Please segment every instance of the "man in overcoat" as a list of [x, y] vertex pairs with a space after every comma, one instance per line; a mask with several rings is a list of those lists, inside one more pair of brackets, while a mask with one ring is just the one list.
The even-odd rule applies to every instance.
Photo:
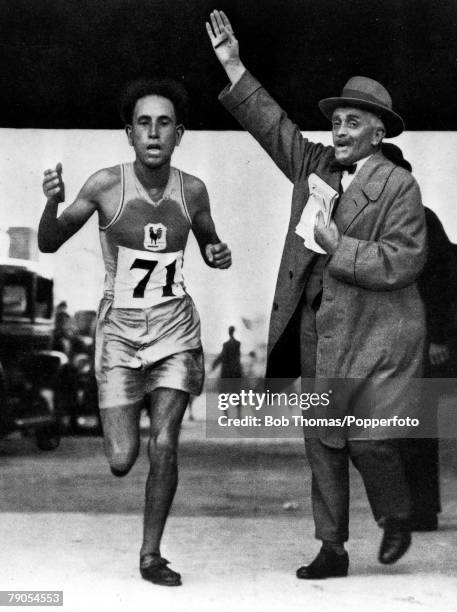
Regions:
[[[220, 101], [256, 139], [294, 185], [291, 215], [278, 276], [269, 330], [267, 376], [273, 378], [311, 377], [352, 381], [369, 381], [379, 400], [373, 411], [407, 416], [415, 406], [418, 397], [409, 395], [410, 381], [421, 375], [424, 340], [424, 312], [415, 282], [423, 266], [426, 255], [426, 235], [424, 213], [418, 185], [410, 173], [387, 160], [381, 153], [382, 138], [397, 136], [405, 128], [401, 117], [393, 111], [390, 95], [380, 83], [364, 77], [352, 77], [340, 96], [319, 101], [320, 110], [332, 121], [333, 147], [310, 142], [241, 62], [238, 44], [229, 21], [223, 12], [214, 11], [206, 28], [213, 47], [232, 84], [220, 94]], [[322, 541], [321, 550], [312, 563], [297, 570], [297, 578], [311, 579], [347, 575], [349, 560], [343, 545], [348, 537], [349, 478], [348, 457], [361, 473], [375, 519], [384, 530], [379, 555], [380, 563], [394, 563], [405, 553], [411, 542], [409, 523], [410, 498], [397, 443], [394, 439], [351, 439], [325, 435], [306, 439], [306, 450], [312, 472], [312, 499], [316, 538]], [[312, 172], [340, 194], [333, 217], [327, 225], [320, 213], [315, 217], [314, 238], [326, 253], [321, 256], [306, 248], [296, 230], [309, 197], [309, 177]]]

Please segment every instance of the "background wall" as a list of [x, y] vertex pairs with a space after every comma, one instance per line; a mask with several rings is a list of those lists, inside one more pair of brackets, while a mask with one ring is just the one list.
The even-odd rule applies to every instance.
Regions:
[[[228, 325], [235, 324], [247, 348], [259, 338], [265, 339], [274, 286], [288, 221], [291, 186], [251, 136], [243, 132], [223, 132], [189, 131], [175, 152], [174, 165], [203, 179], [208, 187], [214, 217], [220, 237], [229, 244], [233, 252], [233, 267], [226, 271], [213, 270], [204, 265], [194, 239], [190, 240], [186, 254], [184, 271], [187, 287], [197, 304], [202, 318], [203, 340], [208, 351], [215, 352], [225, 338]], [[97, 169], [131, 159], [132, 152], [122, 131], [20, 130], [2, 129], [0, 133], [0, 229], [16, 224], [37, 227], [44, 203], [41, 187], [42, 170], [62, 160], [68, 203], [73, 199], [88, 176]], [[408, 132], [393, 140], [403, 149], [406, 158], [410, 160], [422, 190], [424, 203], [438, 213], [450, 238], [457, 243], [457, 132]], [[71, 311], [96, 307], [102, 291], [103, 273], [96, 217], [55, 254], [42, 256], [43, 263], [51, 267], [55, 275], [57, 299], [67, 299]], [[325, 131], [306, 134], [313, 140], [330, 143], [330, 134]], [[250, 319], [251, 332], [241, 322], [242, 317]]]
[[[350, 76], [361, 73], [379, 80], [392, 92], [395, 109], [403, 116], [410, 131], [397, 140], [411, 161], [424, 193], [424, 201], [439, 213], [451, 238], [457, 242], [457, 213], [455, 208], [457, 143], [455, 115], [457, 52], [457, 2], [451, 0], [99, 0], [0, 0], [0, 128], [0, 210], [0, 228], [12, 225], [37, 225], [43, 203], [40, 186], [42, 169], [63, 161], [68, 200], [75, 196], [86, 177], [95, 170], [131, 157], [117, 112], [118, 91], [127, 80], [159, 71], [172, 73], [186, 83], [191, 99], [189, 130], [175, 156], [175, 164], [203, 178], [207, 184], [220, 234], [233, 248], [234, 264], [230, 271], [218, 272], [205, 268], [192, 242], [189, 246], [185, 268], [188, 285], [203, 315], [203, 336], [210, 349], [222, 341], [227, 326], [245, 316], [258, 319], [250, 324], [264, 337], [288, 214], [290, 186], [249, 136], [238, 130], [238, 125], [220, 105], [216, 96], [227, 80], [209, 44], [204, 24], [213, 8], [224, 9], [232, 22], [246, 64], [287, 110], [293, 120], [316, 139], [329, 140], [327, 122], [317, 109], [317, 99], [337, 94]], [[58, 298], [66, 298], [72, 310], [96, 306], [103, 276], [95, 220], [54, 256], [45, 258], [54, 267]]]

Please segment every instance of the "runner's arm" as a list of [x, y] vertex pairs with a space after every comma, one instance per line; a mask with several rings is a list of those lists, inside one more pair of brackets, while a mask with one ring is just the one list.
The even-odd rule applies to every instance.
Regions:
[[59, 163], [54, 170], [45, 170], [43, 184], [43, 192], [48, 199], [39, 224], [38, 235], [38, 244], [41, 251], [47, 253], [55, 252], [67, 240], [79, 230], [97, 209], [97, 203], [95, 195], [100, 184], [99, 172], [89, 178], [73, 203], [69, 206], [58, 216], [58, 205], [65, 200], [65, 190], [62, 178], [62, 167]]
[[205, 261], [209, 266], [224, 269], [231, 266], [231, 252], [227, 245], [220, 240], [217, 234], [214, 222], [211, 215], [209, 197], [205, 186], [203, 182], [194, 177], [189, 186], [191, 194], [189, 212], [192, 222], [192, 229], [200, 248], [200, 250]]

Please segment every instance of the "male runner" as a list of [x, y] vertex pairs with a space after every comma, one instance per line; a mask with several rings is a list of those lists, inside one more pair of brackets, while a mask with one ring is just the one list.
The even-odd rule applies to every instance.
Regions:
[[74, 202], [57, 218], [58, 204], [65, 200], [61, 163], [44, 173], [43, 188], [47, 201], [39, 227], [39, 247], [44, 252], [54, 252], [97, 211], [99, 219], [100, 237], [106, 271], [104, 293], [99, 310], [96, 343], [96, 369], [106, 454], [112, 473], [117, 476], [125, 476], [134, 464], [139, 450], [139, 418], [144, 399], [148, 394], [151, 425], [149, 447], [150, 468], [146, 486], [143, 541], [140, 553], [140, 571], [143, 578], [155, 583], [170, 586], [181, 585], [180, 575], [169, 568], [160, 553], [161, 538], [177, 485], [177, 445], [181, 422], [190, 394], [200, 394], [204, 375], [199, 318], [191, 298], [185, 290], [182, 273], [183, 254], [190, 229], [194, 232], [204, 259], [209, 266], [224, 269], [231, 265], [230, 249], [218, 239], [211, 215], [207, 191], [202, 181], [171, 166], [171, 155], [183, 136], [187, 96], [182, 84], [171, 79], [139, 80], [127, 86], [121, 98], [121, 113], [129, 143], [135, 150], [135, 162], [99, 170], [87, 180]]

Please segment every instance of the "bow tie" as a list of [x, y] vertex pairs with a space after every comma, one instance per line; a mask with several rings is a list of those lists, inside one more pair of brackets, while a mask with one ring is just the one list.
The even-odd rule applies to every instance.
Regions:
[[355, 173], [357, 168], [357, 164], [355, 163], [351, 165], [347, 166], [340, 163], [335, 160], [330, 165], [330, 171], [333, 172], [342, 172], [347, 171], [349, 175], [350, 174], [354, 174]]

